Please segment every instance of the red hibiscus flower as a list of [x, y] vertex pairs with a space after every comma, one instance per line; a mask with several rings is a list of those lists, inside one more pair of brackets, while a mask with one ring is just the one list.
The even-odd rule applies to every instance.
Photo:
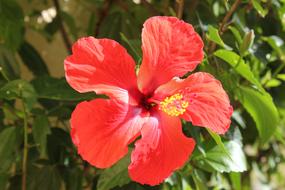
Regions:
[[131, 162], [128, 168], [131, 179], [143, 184], [155, 185], [160, 183], [174, 171], [184, 165], [193, 151], [195, 144], [194, 140], [183, 135], [180, 118], [188, 121], [197, 126], [206, 127], [219, 134], [225, 133], [229, 128], [232, 111], [229, 99], [220, 82], [208, 73], [199, 72], [191, 75], [184, 79], [179, 78], [195, 68], [203, 59], [203, 42], [192, 26], [176, 18], [159, 16], [148, 19], [144, 24], [142, 35], [142, 42], [143, 60], [137, 77], [135, 70], [135, 62], [123, 47], [115, 41], [108, 39], [98, 39], [91, 37], [81, 38], [73, 46], [73, 54], [65, 59], [64, 63], [67, 81], [77, 92], [94, 92], [107, 95], [110, 99], [96, 99], [78, 104], [72, 115], [71, 122], [71, 133], [72, 139], [83, 159], [95, 166], [101, 168], [106, 168], [111, 166], [127, 154], [128, 150], [128, 145], [136, 140], [134, 149], [131, 155]]

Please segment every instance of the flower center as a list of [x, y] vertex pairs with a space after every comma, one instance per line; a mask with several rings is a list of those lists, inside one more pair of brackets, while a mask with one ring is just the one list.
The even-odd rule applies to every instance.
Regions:
[[187, 101], [184, 99], [182, 94], [178, 93], [177, 93], [173, 95], [165, 98], [164, 100], [160, 102], [159, 109], [163, 111], [169, 115], [172, 116], [178, 116], [183, 114], [186, 110], [186, 109], [189, 105], [188, 101]]

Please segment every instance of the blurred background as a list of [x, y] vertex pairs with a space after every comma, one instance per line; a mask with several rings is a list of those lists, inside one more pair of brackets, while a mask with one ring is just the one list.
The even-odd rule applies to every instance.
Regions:
[[[285, 118], [285, 0], [77, 0], [0, 0], [0, 164], [0, 190], [96, 190], [159, 190], [200, 190], [213, 189], [256, 190], [285, 189]], [[163, 184], [152, 187], [135, 183], [129, 179], [127, 168], [130, 160], [129, 155], [111, 168], [103, 170], [91, 166], [79, 157], [69, 135], [69, 121], [72, 111], [80, 101], [93, 99], [101, 96], [93, 93], [80, 94], [69, 87], [64, 78], [63, 60], [71, 53], [71, 46], [79, 38], [85, 36], [93, 36], [97, 38], [111, 38], [121, 43], [133, 57], [139, 66], [141, 59], [141, 31], [144, 21], [148, 18], [157, 15], [175, 16], [193, 25], [204, 41], [205, 58], [196, 71], [209, 72], [221, 81], [230, 98], [235, 111], [232, 117], [232, 124], [229, 131], [224, 136], [219, 136], [203, 128], [195, 127], [188, 123], [183, 123], [184, 134], [195, 138], [197, 143], [194, 153], [184, 167], [174, 173]]]

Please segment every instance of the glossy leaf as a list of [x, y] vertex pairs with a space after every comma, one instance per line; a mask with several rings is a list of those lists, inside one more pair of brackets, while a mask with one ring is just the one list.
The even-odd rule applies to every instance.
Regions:
[[217, 29], [210, 25], [208, 28], [208, 32], [207, 37], [208, 39], [214, 42], [222, 47], [225, 47], [226, 46], [222, 39], [221, 38]]
[[241, 174], [239, 173], [233, 172], [231, 173], [230, 174], [230, 178], [232, 182], [233, 186], [235, 190], [241, 190], [242, 187], [241, 182]]
[[207, 129], [207, 130], [216, 143], [220, 148], [221, 149], [222, 149], [227, 156], [231, 159], [231, 156], [227, 149], [222, 141], [221, 137], [220, 136], [209, 129]]
[[[279, 118], [277, 110], [274, 104], [270, 95], [261, 93], [251, 88], [243, 86], [241, 86], [237, 94], [239, 98], [239, 100], [242, 104], [248, 113], [251, 115], [255, 122], [260, 136], [263, 143], [268, 141], [272, 135], [273, 135], [278, 123]], [[250, 127], [252, 126], [247, 126]]]
[[277, 78], [283, 81], [285, 81], [285, 74], [279, 74], [278, 73]]
[[251, 69], [248, 64], [246, 64], [244, 60], [238, 55], [232, 51], [226, 50], [219, 50], [214, 53], [215, 57], [216, 56], [228, 63], [237, 73], [250, 82], [255, 85], [261, 90], [263, 90], [262, 86], [261, 85], [252, 72]]
[[226, 148], [230, 155], [230, 158], [221, 147], [217, 145], [211, 148], [206, 151], [206, 155], [205, 157], [201, 156], [196, 156], [198, 157], [193, 158], [193, 162], [199, 166], [197, 167], [199, 167], [207, 171], [229, 172], [242, 172], [246, 170], [246, 159], [241, 146], [237, 142], [233, 141], [229, 141], [224, 143]]
[[253, 6], [262, 17], [265, 17], [267, 15], [268, 11], [268, 10], [263, 8], [260, 1], [258, 0], [252, 0], [252, 2]]
[[281, 85], [281, 81], [277, 79], [270, 79], [270, 80], [266, 82], [265, 87], [269, 88], [276, 87], [280, 86]]

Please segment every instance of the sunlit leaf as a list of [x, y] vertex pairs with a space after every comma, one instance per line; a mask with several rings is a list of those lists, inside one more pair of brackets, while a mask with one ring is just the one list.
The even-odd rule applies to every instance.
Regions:
[[232, 182], [233, 186], [235, 190], [241, 190], [241, 186], [242, 188], [241, 183], [241, 174], [236, 172], [232, 172], [231, 174], [230, 172], [230, 178]]
[[251, 69], [248, 64], [246, 64], [244, 60], [238, 55], [235, 52], [227, 50], [218, 50], [213, 54], [228, 63], [229, 65], [233, 67], [235, 71], [250, 82], [255, 85], [261, 90], [263, 89], [261, 85], [252, 72]]
[[222, 47], [225, 47], [225, 44], [221, 38], [217, 29], [210, 25], [208, 28], [208, 32], [207, 37], [208, 39], [214, 42]]
[[246, 170], [246, 159], [242, 149], [241, 145], [234, 141], [226, 141], [228, 142], [224, 142], [224, 144], [230, 155], [230, 158], [221, 147], [217, 145], [211, 148], [206, 151], [206, 155], [205, 157], [201, 156], [196, 156], [198, 157], [193, 158], [193, 162], [199, 167], [207, 171], [231, 172], [242, 172]]
[[263, 8], [260, 1], [258, 0], [251, 0], [251, 1], [253, 5], [253, 6], [262, 17], [265, 17], [267, 15], [268, 11], [268, 10]]
[[279, 79], [285, 81], [285, 74], [278, 74], [277, 77]]
[[269, 88], [276, 87], [280, 86], [281, 85], [281, 81], [276, 79], [271, 79], [265, 83], [265, 87]]

